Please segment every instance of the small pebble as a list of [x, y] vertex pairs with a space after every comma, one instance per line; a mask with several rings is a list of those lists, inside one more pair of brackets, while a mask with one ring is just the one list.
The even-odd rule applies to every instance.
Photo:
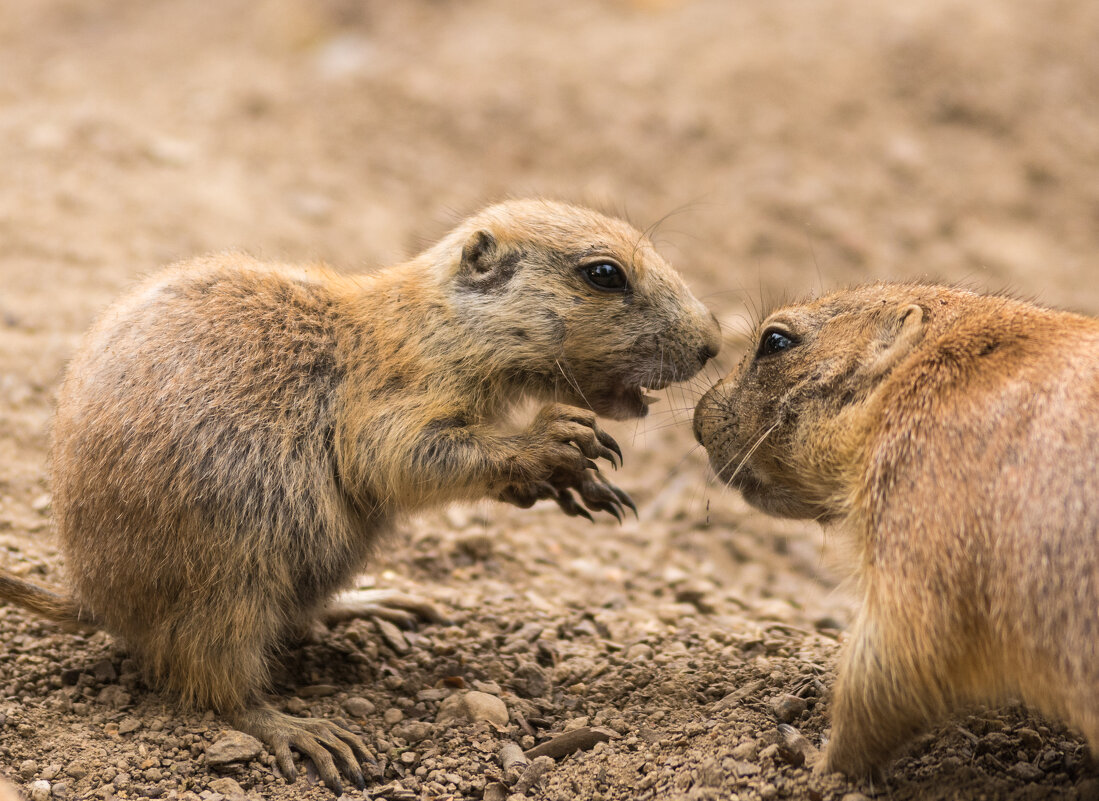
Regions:
[[245, 762], [256, 758], [262, 750], [263, 744], [257, 739], [240, 731], [227, 731], [206, 749], [206, 763], [212, 766], [216, 767], [237, 762]]
[[784, 694], [771, 701], [771, 707], [773, 712], [780, 722], [789, 723], [797, 719], [807, 708], [807, 702], [803, 698], [788, 694]]
[[758, 744], [754, 741], [749, 740], [737, 746], [732, 750], [731, 755], [738, 760], [754, 760], [759, 752]]
[[717, 763], [714, 759], [704, 759], [697, 769], [697, 784], [703, 787], [720, 788], [724, 782], [725, 776], [724, 768]]
[[392, 730], [393, 736], [402, 738], [410, 743], [420, 742], [433, 734], [435, 729], [434, 725], [428, 722], [422, 721], [408, 721], [397, 726]]
[[364, 718], [374, 713], [376, 706], [370, 701], [361, 697], [350, 697], [343, 702], [344, 709], [353, 717]]
[[117, 679], [118, 675], [113, 663], [109, 660], [104, 659], [97, 662], [91, 667], [91, 673], [99, 683], [108, 683], [113, 682]]
[[1029, 762], [1024, 761], [1020, 761], [1011, 766], [1009, 772], [1017, 778], [1026, 782], [1031, 782], [1036, 780], [1042, 776], [1042, 770]]
[[[122, 687], [116, 684], [109, 684], [102, 689], [97, 697], [97, 702], [114, 708], [119, 709], [129, 706], [131, 699], [130, 695], [124, 691]], [[78, 705], [74, 704], [74, 708]]]
[[393, 725], [398, 723], [404, 718], [404, 714], [399, 708], [391, 707], [384, 712], [383, 717], [384, 720], [387, 725]]
[[737, 761], [733, 766], [733, 771], [738, 777], [751, 776], [759, 774], [761, 769], [758, 765], [752, 762], [744, 761]]
[[375, 625], [385, 642], [393, 651], [399, 655], [405, 655], [412, 649], [404, 635], [396, 625], [388, 621], [379, 618], [374, 620]]
[[37, 780], [31, 784], [29, 789], [31, 801], [48, 801], [51, 794], [51, 786], [49, 782], [44, 780]]
[[498, 697], [478, 691], [468, 691], [451, 695], [441, 703], [436, 718], [437, 723], [453, 722], [462, 723], [484, 720], [499, 726], [506, 726], [510, 717], [505, 703]]
[[1037, 731], [1029, 728], [1020, 728], [1016, 733], [1021, 743], [1025, 748], [1032, 749], [1039, 747], [1042, 741], [1040, 736]]
[[302, 687], [298, 691], [298, 695], [304, 698], [327, 697], [335, 694], [339, 690], [336, 686], [329, 684], [316, 684]]
[[228, 801], [245, 801], [246, 797], [246, 793], [239, 783], [235, 779], [228, 777], [214, 779], [209, 784], [210, 790], [221, 795]]

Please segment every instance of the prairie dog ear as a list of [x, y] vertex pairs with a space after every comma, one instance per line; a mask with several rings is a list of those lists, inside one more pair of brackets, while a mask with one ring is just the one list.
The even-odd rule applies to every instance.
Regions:
[[897, 309], [894, 315], [882, 329], [880, 342], [882, 349], [872, 360], [867, 370], [868, 375], [878, 376], [887, 372], [909, 353], [922, 336], [925, 328], [924, 310], [918, 304], [908, 304]]
[[496, 239], [488, 231], [478, 230], [468, 238], [462, 250], [460, 271], [464, 274], [475, 275], [488, 273], [496, 260], [497, 246]]
[[504, 291], [519, 269], [522, 258], [522, 251], [513, 246], [503, 245], [487, 230], [478, 230], [467, 239], [462, 249], [460, 265], [456, 277], [457, 284], [465, 289], [480, 292], [493, 292]]

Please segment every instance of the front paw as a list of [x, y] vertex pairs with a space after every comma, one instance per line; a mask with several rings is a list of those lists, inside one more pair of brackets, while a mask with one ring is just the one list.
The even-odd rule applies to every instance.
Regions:
[[606, 480], [599, 471], [595, 459], [604, 458], [616, 467], [622, 462], [621, 450], [612, 437], [598, 427], [593, 413], [557, 403], [542, 408], [526, 434], [531, 450], [538, 454], [535, 479], [508, 484], [498, 498], [525, 509], [541, 499], [553, 499], [569, 516], [583, 516], [592, 521], [591, 512], [606, 511], [622, 521], [625, 507], [637, 513], [636, 507], [629, 495]]
[[607, 459], [616, 470], [622, 461], [622, 452], [616, 441], [598, 426], [594, 412], [562, 404], [549, 404], [541, 409], [527, 430], [527, 437], [533, 446], [541, 452], [542, 462], [551, 470], [568, 470], [599, 469], [592, 460], [600, 458]]

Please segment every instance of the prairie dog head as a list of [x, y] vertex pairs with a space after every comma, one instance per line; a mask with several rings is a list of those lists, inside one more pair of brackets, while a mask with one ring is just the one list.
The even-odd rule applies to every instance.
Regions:
[[539, 397], [592, 408], [597, 414], [620, 419], [644, 416], [651, 401], [644, 389], [659, 389], [693, 375], [721, 349], [719, 324], [644, 235], [625, 222], [586, 209], [542, 200], [520, 200], [493, 205], [465, 221], [433, 250], [436, 273], [466, 335], [492, 344], [505, 368], [525, 377], [525, 390]]
[[696, 438], [707, 450], [712, 467], [722, 481], [739, 490], [751, 505], [776, 516], [829, 521], [843, 516], [862, 463], [869, 429], [876, 424], [874, 406], [879, 391], [894, 369], [913, 353], [925, 336], [934, 292], [943, 291], [933, 287], [878, 284], [835, 293], [805, 304], [788, 306], [769, 315], [755, 330], [753, 348], [733, 372], [710, 389], [695, 408], [694, 427]]

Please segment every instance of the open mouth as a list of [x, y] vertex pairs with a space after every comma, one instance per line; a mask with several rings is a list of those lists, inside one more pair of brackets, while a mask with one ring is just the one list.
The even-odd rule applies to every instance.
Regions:
[[660, 398], [652, 393], [657, 392], [667, 387], [672, 381], [667, 379], [662, 379], [640, 384], [622, 382], [614, 387], [604, 399], [605, 403], [600, 404], [603, 408], [595, 410], [614, 419], [626, 419], [643, 417], [647, 415], [649, 407], [658, 402]]

